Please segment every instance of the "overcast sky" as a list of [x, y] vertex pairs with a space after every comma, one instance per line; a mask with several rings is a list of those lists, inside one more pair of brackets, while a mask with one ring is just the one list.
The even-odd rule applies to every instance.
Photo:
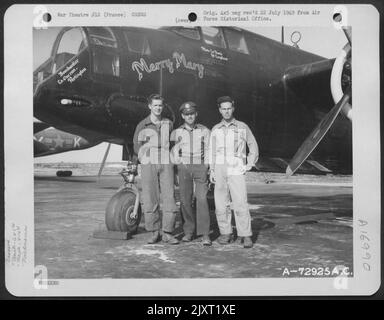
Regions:
[[[285, 43], [292, 44], [290, 39], [291, 35], [294, 31], [299, 31], [301, 35], [301, 39], [298, 44], [301, 49], [308, 51], [327, 58], [333, 58], [337, 56], [346, 43], [346, 39], [342, 31], [332, 27], [328, 28], [312, 27], [286, 27], [284, 31]], [[35, 158], [35, 163], [62, 162], [101, 162], [107, 146], [106, 142], [94, 147], [89, 149], [69, 152], [45, 157]], [[33, 30], [34, 49], [34, 70], [50, 56], [52, 45], [57, 35], [61, 28], [51, 28], [44, 30]], [[273, 27], [258, 27], [256, 28], [245, 28], [251, 31], [281, 42], [281, 28]], [[121, 146], [112, 145], [107, 161], [112, 162], [121, 161], [122, 153]]]

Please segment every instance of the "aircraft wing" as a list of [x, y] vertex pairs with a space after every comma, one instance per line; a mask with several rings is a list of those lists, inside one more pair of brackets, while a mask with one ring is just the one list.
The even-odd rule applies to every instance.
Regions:
[[34, 121], [33, 124], [33, 130], [34, 134], [35, 134], [48, 128], [49, 126], [50, 128], [50, 125], [46, 123], [42, 122], [38, 120], [39, 121]]
[[91, 131], [75, 125], [59, 126], [54, 127], [49, 124], [36, 119], [34, 121], [34, 156], [37, 157], [64, 152], [89, 148], [94, 146], [102, 142], [106, 142], [118, 144], [122, 144], [121, 141], [113, 137], [106, 136], [96, 132]]
[[34, 121], [34, 134], [38, 133], [50, 127], [51, 127], [63, 132], [81, 137], [88, 141], [92, 143], [96, 143], [105, 142], [117, 144], [121, 145], [125, 144], [123, 140], [112, 136], [108, 136], [100, 133], [96, 131], [89, 130], [79, 126], [65, 123], [64, 122], [57, 125], [52, 125], [35, 118]]

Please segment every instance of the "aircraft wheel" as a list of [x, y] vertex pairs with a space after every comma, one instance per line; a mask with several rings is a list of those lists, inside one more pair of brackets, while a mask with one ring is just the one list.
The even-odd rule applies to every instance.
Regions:
[[125, 232], [136, 233], [141, 219], [141, 207], [139, 204], [138, 211], [136, 217], [131, 217], [134, 210], [136, 197], [135, 193], [128, 189], [122, 189], [113, 196], [109, 201], [106, 208], [106, 226], [109, 231], [121, 231]]
[[56, 172], [57, 177], [68, 177], [72, 176], [72, 171], [68, 170], [60, 170]]

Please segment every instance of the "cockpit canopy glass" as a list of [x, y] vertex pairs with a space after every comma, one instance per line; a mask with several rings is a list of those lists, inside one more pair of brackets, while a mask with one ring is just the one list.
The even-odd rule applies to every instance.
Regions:
[[203, 36], [204, 42], [210, 45], [218, 47], [225, 48], [225, 42], [220, 28], [214, 27], [201, 27], [202, 32]]
[[227, 28], [224, 28], [224, 32], [229, 48], [230, 49], [234, 51], [240, 52], [245, 54], [249, 54], [249, 51], [243, 34], [239, 31]]
[[200, 35], [198, 29], [195, 27], [175, 27], [171, 29], [176, 33], [188, 38], [196, 40], [200, 40]]
[[77, 28], [72, 28], [65, 32], [62, 36], [60, 40], [55, 58], [55, 69], [57, 70], [63, 66], [71, 59], [86, 47], [86, 41], [83, 33], [81, 28], [75, 27]]
[[115, 37], [110, 28], [104, 27], [90, 27], [92, 28], [88, 28], [89, 35], [92, 43], [99, 46], [103, 46], [108, 47], [117, 48], [117, 42]]
[[128, 46], [129, 51], [141, 54], [142, 55], [150, 55], [151, 53], [150, 47], [147, 39], [143, 34], [136, 32], [126, 30], [128, 31], [124, 31], [124, 35]]
[[91, 27], [87, 30], [92, 43], [95, 47], [93, 51], [93, 66], [94, 72], [98, 74], [116, 77], [120, 77], [120, 62], [119, 55], [117, 49], [118, 47], [116, 38], [112, 31], [110, 27]]

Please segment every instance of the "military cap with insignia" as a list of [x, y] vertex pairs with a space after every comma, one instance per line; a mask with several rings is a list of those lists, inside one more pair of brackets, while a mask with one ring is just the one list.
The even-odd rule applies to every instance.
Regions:
[[180, 106], [179, 111], [184, 114], [189, 114], [197, 112], [197, 106], [194, 102], [190, 101], [184, 103]]

